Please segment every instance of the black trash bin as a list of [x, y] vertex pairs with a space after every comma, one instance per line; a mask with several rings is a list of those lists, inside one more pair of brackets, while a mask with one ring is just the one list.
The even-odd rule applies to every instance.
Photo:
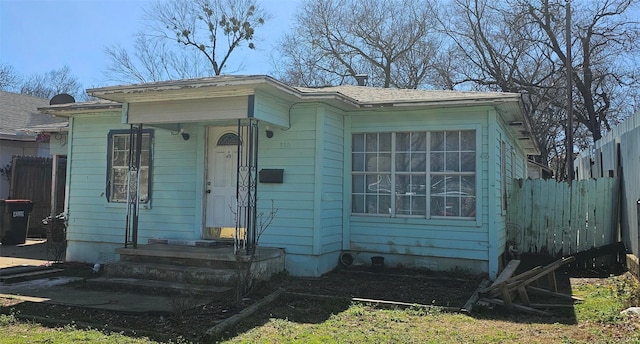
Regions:
[[33, 208], [33, 203], [29, 200], [4, 200], [3, 212], [2, 216], [3, 230], [4, 235], [1, 240], [2, 245], [13, 245], [24, 244], [26, 241], [27, 233], [29, 222], [29, 216]]

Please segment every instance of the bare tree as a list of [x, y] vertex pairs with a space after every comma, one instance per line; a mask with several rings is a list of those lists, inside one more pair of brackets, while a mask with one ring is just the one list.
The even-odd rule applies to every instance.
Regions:
[[[466, 85], [481, 89], [523, 93], [526, 106], [532, 122], [534, 133], [542, 147], [543, 161], [562, 161], [566, 120], [565, 102], [566, 96], [565, 0], [514, 0], [502, 2], [483, 0], [453, 0], [447, 14], [437, 17], [452, 19], [439, 21], [443, 30], [449, 36], [452, 46], [463, 59], [457, 61], [466, 68], [448, 69], [455, 71], [448, 76], [457, 86]], [[602, 133], [625, 114], [631, 113], [638, 86], [637, 70], [638, 37], [640, 26], [627, 16], [635, 0], [607, 0], [596, 2], [578, 2], [572, 6], [574, 10], [571, 42], [574, 59], [572, 68], [575, 87], [573, 91], [574, 107], [573, 111], [577, 125], [572, 130], [578, 139], [573, 142], [580, 148], [600, 138]], [[557, 170], [563, 178], [563, 166]]]
[[383, 87], [414, 88], [423, 87], [431, 83], [433, 62], [438, 54], [439, 42], [433, 34], [432, 26], [426, 19], [432, 16], [430, 3], [426, 0], [417, 1], [407, 0], [391, 0], [387, 1], [369, 0], [308, 0], [303, 3], [295, 17], [296, 24], [292, 32], [284, 37], [280, 44], [280, 51], [283, 58], [283, 64], [276, 67], [277, 76], [292, 84], [308, 86], [321, 86], [332, 84], [352, 83], [355, 74], [369, 74], [369, 85]]
[[[634, 75], [637, 71], [637, 64], [632, 70], [620, 68], [621, 64], [626, 64], [626, 59], [632, 59], [640, 50], [638, 44], [640, 36], [640, 27], [637, 22], [632, 21], [627, 16], [629, 11], [635, 0], [607, 0], [596, 2], [585, 2], [583, 7], [575, 7], [574, 24], [572, 31], [574, 39], [571, 43], [574, 57], [573, 74], [575, 107], [574, 111], [577, 121], [591, 131], [594, 142], [601, 137], [603, 129], [610, 129], [610, 119], [616, 120], [619, 114], [618, 109], [612, 109], [611, 97], [620, 92], [620, 88], [632, 86]], [[530, 19], [543, 33], [544, 40], [540, 42], [553, 51], [563, 61], [567, 61], [561, 33], [556, 30], [558, 17], [562, 23], [564, 19], [558, 12], [562, 13], [562, 1], [545, 0], [537, 6], [521, 0], [521, 6], [525, 8]]]
[[70, 68], [66, 65], [61, 68], [52, 70], [43, 74], [34, 74], [25, 79], [25, 80], [20, 87], [20, 93], [48, 99], [52, 98], [55, 95], [62, 93], [67, 93], [77, 98], [81, 98], [85, 96], [82, 87], [77, 78], [72, 73]]
[[201, 57], [198, 51], [181, 49], [172, 49], [166, 45], [171, 43], [163, 40], [151, 40], [138, 33], [135, 40], [132, 54], [120, 45], [113, 45], [105, 48], [105, 52], [110, 62], [105, 72], [105, 76], [112, 81], [127, 83], [135, 82], [142, 83], [175, 79], [185, 79], [213, 75], [212, 68]]
[[218, 75], [226, 70], [232, 53], [246, 44], [246, 48], [255, 49], [255, 31], [270, 17], [255, 0], [159, 0], [152, 4], [145, 10], [144, 21], [146, 26], [144, 31], [137, 34], [133, 53], [117, 45], [106, 48], [105, 52], [110, 62], [104, 74], [111, 80], [127, 82], [131, 81], [144, 82]]
[[11, 65], [0, 64], [0, 90], [4, 90], [6, 91], [11, 90], [17, 88], [20, 82], [21, 78], [20, 76]]

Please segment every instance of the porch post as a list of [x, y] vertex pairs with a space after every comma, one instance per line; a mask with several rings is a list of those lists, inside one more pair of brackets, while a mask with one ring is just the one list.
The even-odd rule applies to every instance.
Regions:
[[137, 249], [138, 229], [140, 182], [140, 166], [142, 147], [143, 124], [139, 124], [137, 127], [133, 125], [130, 126], [129, 141], [129, 166], [127, 176], [127, 209], [125, 233], [125, 248], [130, 244]]
[[[238, 137], [237, 174], [236, 197], [237, 201], [236, 212], [236, 233], [234, 241], [234, 251], [237, 255], [241, 249], [245, 249], [248, 256], [254, 253], [257, 245], [257, 235], [256, 220], [257, 212], [256, 208], [257, 204], [257, 175], [258, 153], [258, 121], [254, 119], [250, 118], [238, 121]], [[244, 228], [244, 239], [241, 233]]]

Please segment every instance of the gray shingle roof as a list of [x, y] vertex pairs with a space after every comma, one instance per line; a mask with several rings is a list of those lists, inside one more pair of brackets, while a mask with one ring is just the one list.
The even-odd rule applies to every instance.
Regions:
[[22, 133], [20, 129], [28, 128], [41, 125], [66, 122], [66, 119], [60, 118], [56, 118], [50, 115], [41, 113], [37, 111], [38, 107], [48, 106], [50, 100], [32, 96], [8, 92], [4, 91], [0, 91], [0, 134], [4, 136], [20, 136]]
[[309, 94], [334, 93], [343, 95], [353, 99], [361, 103], [375, 104], [390, 103], [430, 102], [442, 101], [492, 99], [519, 97], [519, 94], [510, 93], [459, 91], [436, 90], [401, 89], [389, 88], [382, 88], [348, 85], [340, 85], [342, 86], [322, 87], [318, 88], [294, 87], [303, 94]]

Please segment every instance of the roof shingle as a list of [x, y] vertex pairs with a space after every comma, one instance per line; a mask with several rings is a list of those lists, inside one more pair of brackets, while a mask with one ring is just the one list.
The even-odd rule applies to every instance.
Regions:
[[38, 112], [37, 108], [50, 105], [47, 99], [26, 95], [8, 92], [4, 91], [0, 91], [0, 134], [4, 135], [15, 136], [20, 135], [22, 129], [42, 125], [66, 122], [66, 119], [60, 118], [56, 118], [50, 115]]

